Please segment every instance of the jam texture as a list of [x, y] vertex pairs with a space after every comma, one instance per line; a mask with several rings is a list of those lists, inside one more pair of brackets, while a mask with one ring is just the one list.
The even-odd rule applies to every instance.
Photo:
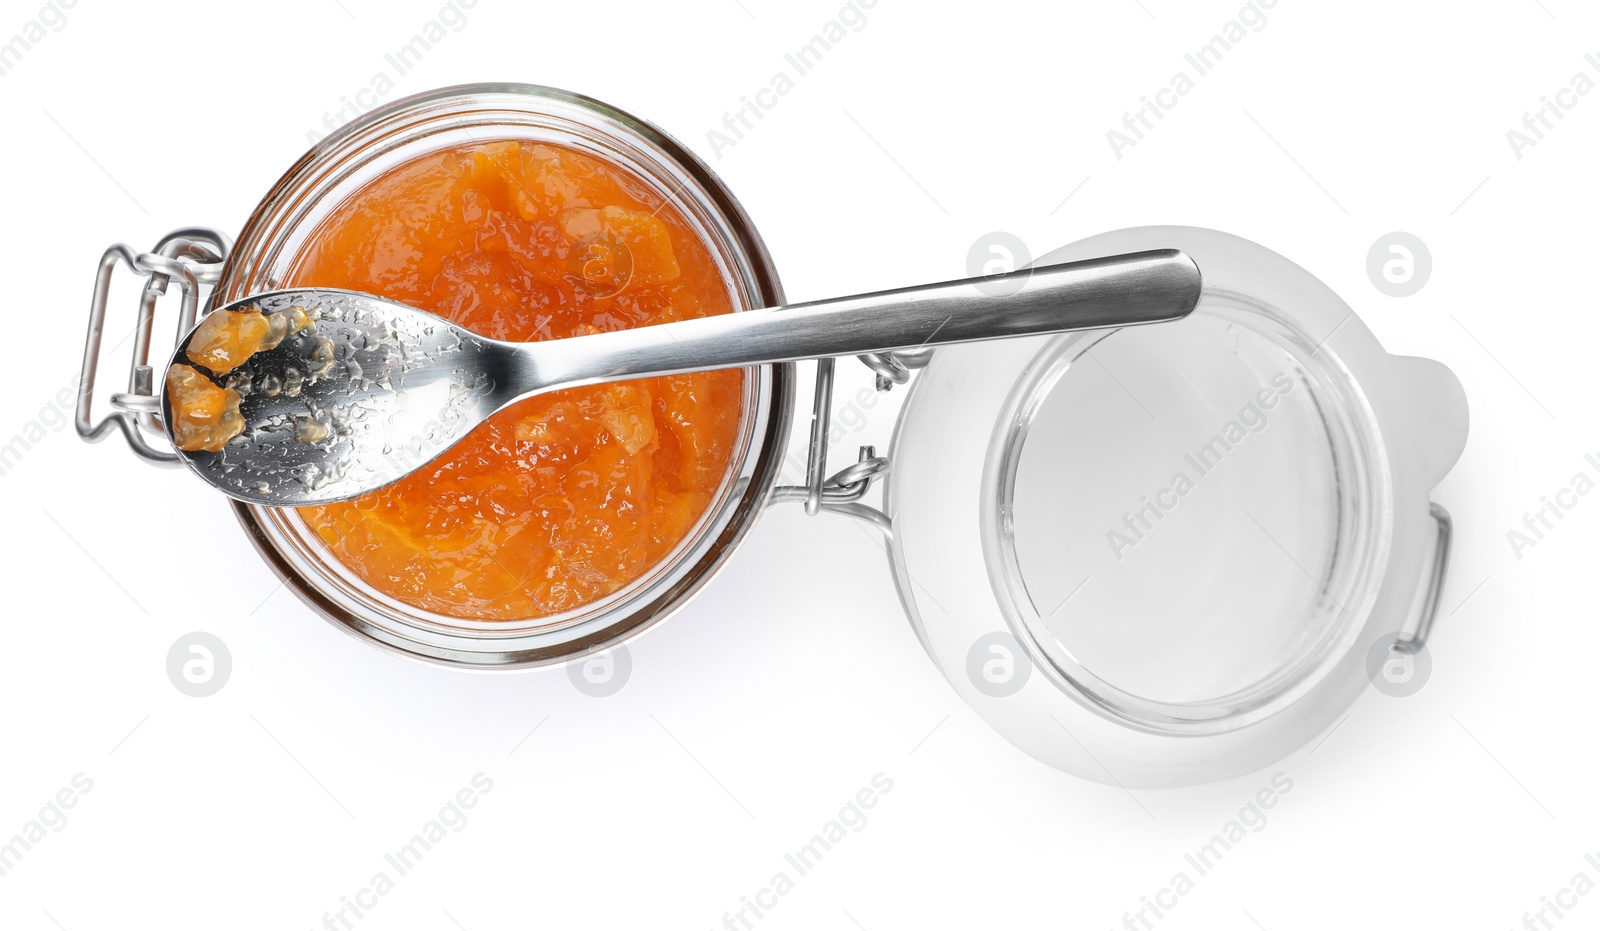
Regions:
[[[396, 484], [353, 501], [299, 510], [335, 558], [377, 590], [419, 608], [471, 620], [507, 620], [541, 617], [581, 607], [614, 592], [650, 571], [690, 532], [718, 494], [737, 449], [743, 410], [743, 371], [729, 370], [605, 384], [540, 395], [502, 411], [441, 457]], [[726, 313], [733, 309], [718, 264], [684, 218], [629, 171], [566, 147], [516, 141], [494, 141], [444, 150], [381, 173], [342, 204], [304, 244], [288, 285], [345, 288], [374, 293], [436, 313], [487, 337], [522, 341], [546, 340]]]
[[241, 397], [233, 388], [220, 387], [193, 367], [180, 363], [170, 365], [166, 375], [166, 390], [170, 401], [173, 419], [172, 436], [178, 448], [187, 451], [220, 452], [229, 441], [243, 431], [244, 423], [239, 408]]

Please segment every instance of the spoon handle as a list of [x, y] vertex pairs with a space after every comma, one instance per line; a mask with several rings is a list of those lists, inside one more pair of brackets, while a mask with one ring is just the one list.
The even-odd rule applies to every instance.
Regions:
[[1193, 260], [1178, 250], [1161, 250], [1023, 270], [989, 278], [968, 279], [570, 338], [551, 344], [517, 344], [527, 363], [522, 382], [527, 394], [607, 381], [1069, 331], [1117, 327], [1177, 319], [1193, 310], [1201, 295], [1201, 275]]

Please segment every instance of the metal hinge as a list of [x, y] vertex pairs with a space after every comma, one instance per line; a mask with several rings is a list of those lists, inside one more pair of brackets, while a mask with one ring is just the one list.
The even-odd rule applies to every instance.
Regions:
[[[890, 465], [889, 458], [877, 456], [874, 446], [860, 446], [857, 462], [829, 476], [825, 473], [829, 444], [835, 359], [817, 359], [813, 412], [805, 485], [777, 486], [769, 499], [771, 503], [802, 501], [809, 516], [827, 511], [849, 515], [873, 524], [886, 534], [890, 534], [890, 519], [879, 509], [860, 503], [874, 481], [887, 475]], [[877, 391], [889, 391], [895, 385], [908, 382], [913, 370], [927, 366], [931, 351], [871, 354], [857, 357], [874, 372]]]
[[[180, 458], [166, 443], [150, 358], [153, 322], [157, 303], [174, 280], [180, 286], [181, 298], [174, 344], [197, 323], [200, 289], [215, 284], [233, 243], [224, 233], [208, 228], [193, 227], [176, 230], [161, 239], [153, 251], [140, 253], [121, 243], [109, 247], [99, 261], [92, 298], [75, 414], [75, 429], [86, 442], [99, 442], [115, 429], [120, 430], [136, 454], [149, 461], [165, 465], [178, 465]], [[92, 408], [111, 282], [119, 263], [149, 279], [142, 290], [138, 318], [130, 337], [134, 343], [126, 392], [111, 393], [109, 401], [114, 410], [97, 423], [92, 421]]]

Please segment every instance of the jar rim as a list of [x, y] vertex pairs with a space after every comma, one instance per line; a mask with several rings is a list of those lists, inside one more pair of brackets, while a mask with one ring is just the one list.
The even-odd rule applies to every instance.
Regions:
[[[1143, 333], [1141, 329], [1060, 338], [1043, 350], [1020, 376], [996, 428], [984, 479], [984, 549], [991, 585], [1013, 631], [1034, 655], [1040, 668], [1102, 712], [1133, 727], [1160, 733], [1200, 734], [1239, 729], [1277, 713], [1315, 686], [1346, 652], [1363, 627], [1387, 553], [1387, 528], [1381, 517], [1390, 510], [1391, 489], [1385, 483], [1376, 420], [1348, 372], [1328, 353], [1318, 353], [1317, 338], [1281, 310], [1245, 294], [1209, 286], [1192, 320], [1197, 324], [1213, 320], [1228, 326], [1238, 342], [1244, 333], [1292, 359], [1314, 412], [1303, 413], [1326, 442], [1332, 476], [1325, 476], [1334, 503], [1330, 514], [1307, 513], [1305, 521], [1326, 536], [1326, 563], [1305, 576], [1308, 597], [1304, 615], [1246, 617], [1251, 624], [1279, 623], [1300, 631], [1301, 637], [1269, 670], [1255, 670], [1250, 682], [1233, 690], [1182, 700], [1153, 698], [1101, 674], [1050, 627], [1051, 615], [1038, 606], [1019, 548], [1017, 522], [1030, 514], [1018, 502], [1019, 470], [1041, 407], [1059, 389], [1061, 376], [1099, 340]], [[1300, 483], [1313, 477], [1290, 473], [1277, 477], [1284, 491], [1303, 495]], [[1247, 633], [1258, 638], [1267, 632], [1253, 629]]]
[[[214, 306], [273, 285], [323, 216], [381, 167], [447, 147], [452, 136], [480, 142], [483, 134], [568, 145], [632, 173], [678, 209], [721, 267], [735, 311], [784, 303], [781, 285], [766, 246], [738, 201], [703, 161], [655, 125], [593, 98], [539, 85], [488, 83], [441, 88], [398, 100], [358, 117], [315, 144], [270, 189], [244, 225], [211, 299]], [[325, 618], [358, 637], [422, 662], [453, 667], [503, 669], [545, 665], [608, 649], [645, 631], [683, 606], [719, 570], [761, 513], [781, 468], [792, 415], [793, 365], [774, 365], [748, 370], [740, 445], [719, 494], [688, 536], [649, 572], [610, 596], [561, 615], [515, 621], [486, 621], [457, 618], [422, 610], [373, 590], [329, 554], [294, 512], [234, 502], [235, 512], [257, 550], [295, 592]]]

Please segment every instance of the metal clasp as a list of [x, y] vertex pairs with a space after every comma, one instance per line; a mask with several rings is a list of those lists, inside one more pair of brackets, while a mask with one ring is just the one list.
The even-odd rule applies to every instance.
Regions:
[[[860, 446], [857, 462], [829, 476], [825, 473], [829, 444], [835, 359], [826, 358], [817, 360], [813, 413], [805, 485], [776, 486], [768, 502], [804, 501], [807, 515], [815, 515], [823, 511], [845, 514], [873, 524], [887, 536], [891, 534], [891, 521], [881, 510], [861, 503], [874, 481], [887, 475], [891, 465], [888, 458], [877, 456], [874, 446]], [[877, 391], [887, 391], [910, 380], [912, 370], [927, 366], [931, 350], [899, 353], [879, 353], [857, 357], [874, 372]]]
[[[121, 242], [108, 248], [100, 260], [94, 284], [84, 355], [79, 379], [75, 426], [79, 436], [87, 442], [99, 442], [115, 429], [120, 430], [138, 456], [161, 465], [178, 465], [181, 459], [167, 445], [150, 361], [151, 341], [156, 305], [174, 280], [181, 287], [180, 305], [174, 344], [197, 323], [201, 287], [216, 284], [233, 242], [220, 231], [196, 226], [173, 231], [160, 240], [153, 251], [139, 253]], [[119, 263], [149, 279], [142, 291], [138, 319], [130, 336], [134, 342], [127, 390], [109, 395], [113, 411], [97, 423], [92, 422], [92, 408], [111, 282]], [[153, 444], [146, 434], [160, 439], [160, 445]]]

